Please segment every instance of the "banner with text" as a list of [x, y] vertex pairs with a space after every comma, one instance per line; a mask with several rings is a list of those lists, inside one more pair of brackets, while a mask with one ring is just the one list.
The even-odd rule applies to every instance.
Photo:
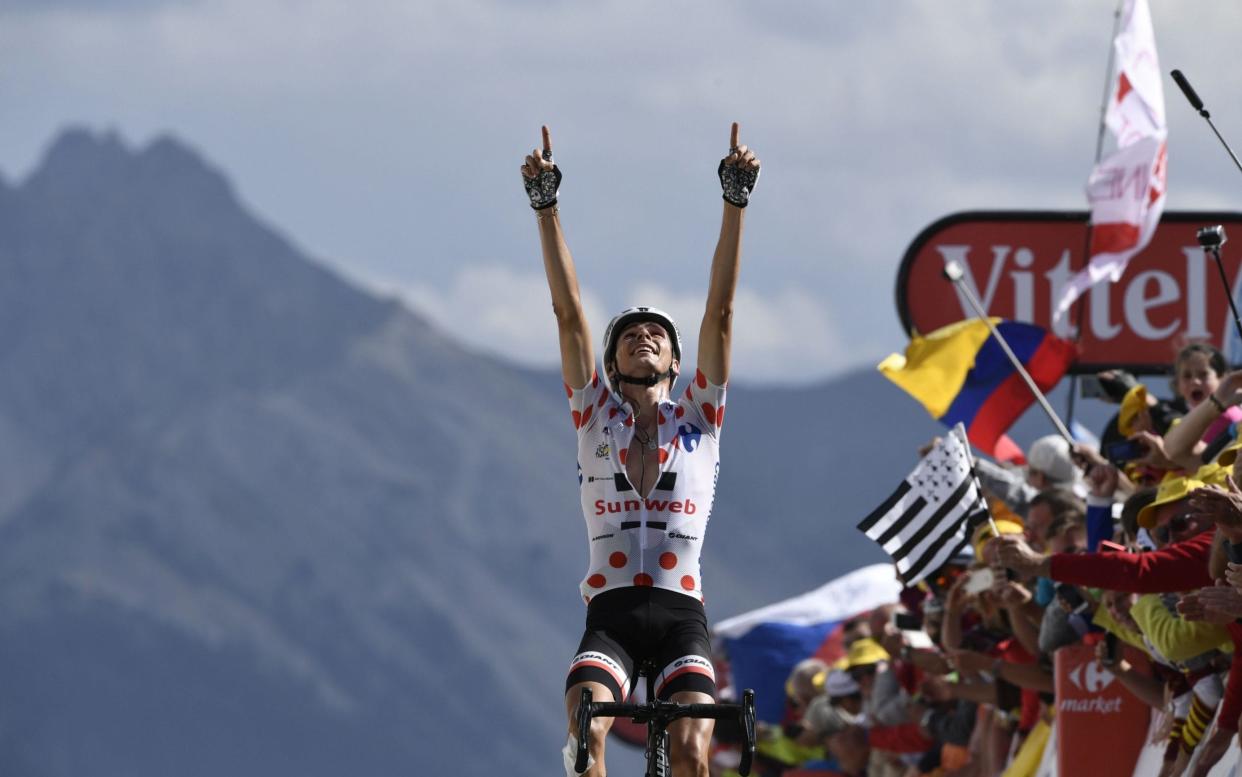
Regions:
[[1117, 366], [1142, 374], [1167, 372], [1178, 349], [1187, 342], [1208, 342], [1222, 349], [1232, 364], [1242, 364], [1242, 343], [1236, 333], [1219, 270], [1195, 239], [1198, 227], [1219, 224], [1240, 240], [1223, 246], [1221, 258], [1235, 300], [1242, 299], [1242, 212], [1165, 212], [1150, 244], [1133, 258], [1119, 281], [1095, 285], [1061, 319], [1053, 321], [1054, 307], [1064, 285], [1085, 265], [1086, 212], [980, 211], [949, 215], [926, 228], [908, 247], [898, 274], [896, 294], [899, 317], [908, 334], [928, 332], [975, 315], [967, 302], [941, 274], [947, 260], [957, 261], [966, 271], [966, 280], [990, 316], [1033, 323], [1080, 343], [1080, 357], [1070, 371], [1082, 373]]
[[1146, 704], [1130, 693], [1111, 671], [1096, 659], [1094, 646], [1078, 644], [1059, 649], [1054, 653], [1056, 713], [1058, 729], [1058, 773], [1065, 775], [1095, 774], [1099, 775], [1132, 774], [1148, 733], [1151, 710]]

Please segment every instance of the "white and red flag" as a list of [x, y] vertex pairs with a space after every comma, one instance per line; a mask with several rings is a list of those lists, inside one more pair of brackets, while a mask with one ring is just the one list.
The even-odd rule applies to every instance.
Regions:
[[1061, 288], [1054, 311], [1054, 320], [1061, 318], [1080, 295], [1098, 282], [1119, 280], [1131, 258], [1148, 244], [1160, 220], [1165, 203], [1166, 181], [1166, 143], [1167, 133], [1161, 75], [1147, 0], [1127, 0], [1115, 44], [1112, 89], [1104, 120], [1116, 142], [1116, 150], [1094, 166], [1087, 185], [1092, 227], [1088, 265]]

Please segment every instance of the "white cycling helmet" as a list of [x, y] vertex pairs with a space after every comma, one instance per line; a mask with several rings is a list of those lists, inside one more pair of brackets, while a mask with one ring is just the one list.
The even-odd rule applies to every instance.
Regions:
[[[608, 372], [608, 365], [614, 360], [617, 342], [622, 331], [633, 323], [652, 321], [662, 326], [669, 335], [674, 361], [680, 363], [682, 350], [680, 333], [672, 319], [668, 314], [656, 308], [648, 306], [637, 306], [626, 309], [613, 318], [606, 327], [603, 340], [603, 363], [605, 370], [604, 381], [611, 390], [618, 390], [611, 382]], [[667, 372], [644, 378], [635, 378], [617, 373], [622, 382], [636, 383], [642, 385], [653, 385], [667, 378], [670, 382], [670, 392], [679, 373], [675, 364]]]

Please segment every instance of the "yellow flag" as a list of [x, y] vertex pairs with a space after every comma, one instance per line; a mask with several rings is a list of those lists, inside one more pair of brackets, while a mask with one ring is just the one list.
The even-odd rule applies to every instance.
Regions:
[[[987, 325], [979, 319], [971, 319], [943, 327], [923, 336], [915, 335], [904, 354], [892, 354], [878, 365], [878, 370], [921, 403], [933, 417], [939, 419], [946, 413], [959, 392], [969, 372], [975, 364], [975, 356], [991, 334]], [[991, 319], [995, 325], [1001, 319]]]

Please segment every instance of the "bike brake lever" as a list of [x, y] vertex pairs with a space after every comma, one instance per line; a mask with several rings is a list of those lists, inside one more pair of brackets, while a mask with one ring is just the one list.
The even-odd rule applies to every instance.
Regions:
[[577, 710], [577, 723], [578, 735], [575, 768], [576, 773], [581, 774], [587, 770], [589, 758], [589, 743], [590, 723], [592, 716], [592, 702], [593, 696], [590, 688], [583, 688], [580, 703]]
[[745, 737], [738, 770], [738, 774], [742, 777], [747, 777], [750, 773], [753, 758], [756, 746], [756, 736], [754, 694], [752, 689], [744, 689], [740, 715]]

